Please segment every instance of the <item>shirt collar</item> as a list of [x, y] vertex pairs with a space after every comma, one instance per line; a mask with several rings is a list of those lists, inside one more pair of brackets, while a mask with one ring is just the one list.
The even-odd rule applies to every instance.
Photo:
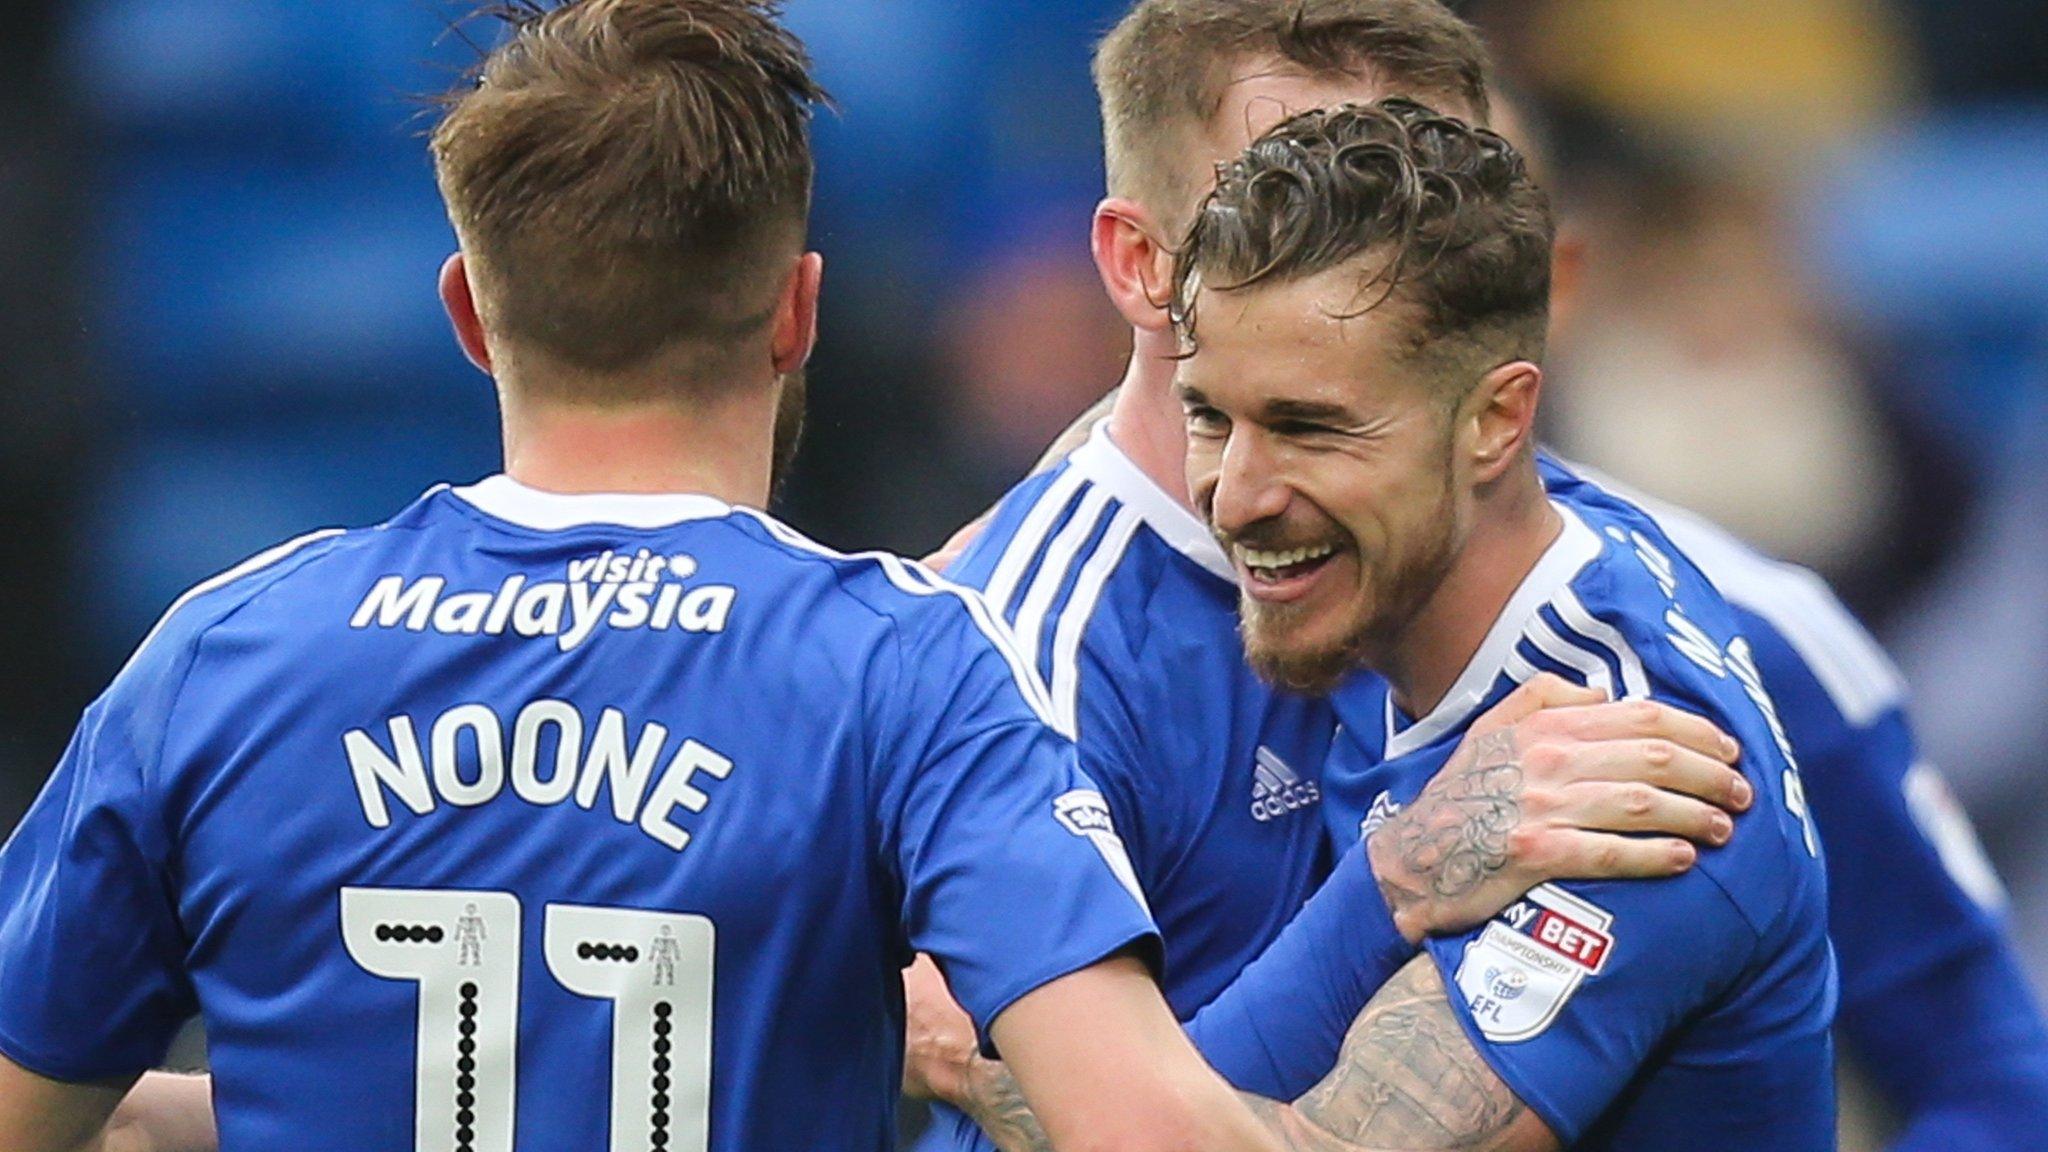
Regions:
[[1166, 544], [1218, 578], [1236, 584], [1236, 571], [1206, 525], [1178, 498], [1157, 484], [1109, 437], [1107, 420], [1097, 424], [1088, 440], [1069, 457], [1069, 467], [1135, 513]]
[[1568, 505], [1551, 501], [1563, 520], [1563, 528], [1514, 592], [1489, 629], [1483, 641], [1444, 697], [1428, 714], [1402, 729], [1391, 689], [1385, 696], [1386, 739], [1385, 759], [1393, 759], [1421, 748], [1461, 725], [1486, 702], [1497, 679], [1506, 668], [1522, 636], [1543, 606], [1568, 589], [1573, 579], [1604, 550], [1599, 536]]
[[588, 525], [614, 525], [637, 529], [655, 529], [694, 520], [723, 517], [731, 513], [731, 506], [709, 496], [681, 493], [642, 494], [612, 493], [571, 494], [548, 492], [533, 488], [501, 473], [466, 487], [452, 489], [451, 494], [494, 518], [534, 530], [557, 531]]

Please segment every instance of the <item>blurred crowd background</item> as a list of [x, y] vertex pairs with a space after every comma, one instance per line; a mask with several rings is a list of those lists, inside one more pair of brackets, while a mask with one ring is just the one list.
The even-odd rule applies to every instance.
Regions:
[[[1891, 646], [1914, 686], [1929, 757], [1946, 772], [2009, 881], [2016, 930], [2039, 982], [2048, 989], [2048, 418], [2048, 8], [2034, 0], [1498, 0], [1459, 6], [1488, 30], [1584, 260], [1557, 336], [1550, 438], [1567, 452], [1718, 519], [1774, 553], [1820, 568]], [[426, 97], [453, 84], [494, 30], [445, 0], [251, 4], [235, 0], [16, 0], [0, 61], [0, 619], [10, 663], [0, 701], [0, 827], [10, 826], [57, 755], [79, 710], [178, 591], [263, 546], [317, 526], [378, 521], [435, 481], [472, 479], [496, 469], [492, 396], [446, 335], [432, 279], [451, 242], [425, 159]], [[1124, 0], [791, 0], [789, 11], [842, 107], [818, 125], [822, 169], [815, 238], [829, 259], [824, 346], [813, 367], [811, 434], [780, 511], [829, 544], [925, 552], [996, 496], [1064, 424], [1118, 379], [1129, 344], [1097, 286], [1085, 239], [1102, 178], [1087, 54]]]

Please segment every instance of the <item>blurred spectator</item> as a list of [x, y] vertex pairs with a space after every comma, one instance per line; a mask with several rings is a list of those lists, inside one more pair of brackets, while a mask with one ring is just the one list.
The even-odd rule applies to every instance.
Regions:
[[1821, 313], [1787, 244], [1786, 229], [1768, 194], [1667, 167], [1644, 187], [1616, 188], [1572, 202], [1572, 221], [1591, 250], [1573, 324], [1562, 324], [1552, 359], [1559, 384], [1554, 410], [1560, 447], [1644, 488], [1707, 515], [1776, 555], [1839, 575], [1857, 566], [1887, 525], [1898, 483], [1884, 427], [1853, 359]]

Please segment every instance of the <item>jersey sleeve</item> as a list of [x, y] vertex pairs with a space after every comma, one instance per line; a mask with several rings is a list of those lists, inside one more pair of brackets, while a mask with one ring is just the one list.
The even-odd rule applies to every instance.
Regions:
[[1506, 1084], [1570, 1147], [1617, 1097], [1675, 1027], [1731, 988], [1758, 949], [1759, 937], [1712, 877], [1697, 869], [1671, 880], [1543, 885], [1473, 932], [1426, 941], [1470, 1041]]
[[1417, 949], [1401, 936], [1374, 878], [1362, 844], [1354, 843], [1322, 886], [1275, 941], [1187, 1025], [1189, 1034], [1209, 1063], [1237, 1089], [1285, 1102], [1300, 1096], [1333, 1069], [1349, 1027], [1383, 985], [1415, 955]]
[[1084, 640], [1076, 704], [1076, 747], [1081, 770], [1105, 796], [1142, 892], [1158, 893], [1175, 860], [1175, 852], [1185, 841], [1178, 807], [1161, 794], [1158, 784], [1161, 774], [1171, 770], [1148, 742], [1136, 719], [1140, 715], [1161, 716], [1172, 713], [1130, 698], [1129, 693], [1148, 689], [1152, 678], [1118, 673]]
[[0, 855], [0, 1050], [21, 1066], [56, 1080], [82, 1081], [142, 1072], [159, 1064], [180, 1026], [197, 1013], [196, 999], [183, 971], [187, 945], [174, 902], [168, 820], [152, 790], [165, 723], [188, 663], [175, 639], [163, 636], [147, 645], [103, 697], [86, 712], [57, 770]]
[[904, 921], [912, 948], [933, 954], [986, 1042], [991, 1022], [1024, 993], [1133, 947], [1157, 968], [1161, 946], [1106, 800], [1078, 766], [1072, 743], [1049, 726], [1038, 680], [1007, 648], [1007, 636], [969, 611], [925, 611], [917, 628], [904, 628], [893, 674], [882, 676], [880, 763], [885, 774], [879, 796], [885, 859], [901, 880]]

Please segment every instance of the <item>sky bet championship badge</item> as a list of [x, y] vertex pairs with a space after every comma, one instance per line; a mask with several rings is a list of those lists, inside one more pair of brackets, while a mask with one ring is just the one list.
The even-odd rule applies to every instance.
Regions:
[[1455, 979], [1483, 1036], [1497, 1043], [1512, 1043], [1531, 1039], [1547, 1029], [1584, 978], [1600, 974], [1613, 945], [1611, 913], [1547, 883], [1507, 908], [1466, 946]]

